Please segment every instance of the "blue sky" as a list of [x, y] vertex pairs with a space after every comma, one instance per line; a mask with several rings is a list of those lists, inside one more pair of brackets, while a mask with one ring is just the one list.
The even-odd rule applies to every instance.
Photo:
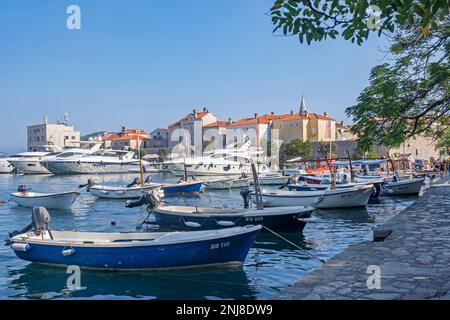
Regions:
[[[344, 109], [354, 103], [360, 92], [367, 85], [370, 68], [383, 61], [386, 43], [374, 35], [361, 47], [342, 40], [332, 40], [309, 46], [300, 44], [295, 37], [279, 37], [273, 35], [270, 17], [265, 15], [274, 0], [57, 0], [26, 1], [0, 0], [0, 7], [0, 151], [13, 152], [26, 148], [26, 126], [42, 122], [44, 114], [53, 123], [68, 112], [72, 124], [84, 134], [100, 130], [118, 130], [122, 124], [147, 130], [168, 125], [193, 109], [206, 106], [221, 119], [236, 119], [269, 112], [286, 113], [293, 109], [297, 110], [303, 93], [310, 111], [318, 113], [328, 112], [339, 121], [346, 120]], [[66, 9], [71, 3], [81, 7], [82, 30], [67, 30], [66, 25]]]

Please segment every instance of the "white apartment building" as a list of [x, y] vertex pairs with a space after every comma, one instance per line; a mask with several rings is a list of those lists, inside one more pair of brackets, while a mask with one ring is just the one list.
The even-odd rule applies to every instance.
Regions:
[[51, 124], [47, 123], [47, 119], [45, 116], [43, 124], [28, 126], [27, 131], [27, 150], [32, 151], [38, 150], [41, 146], [48, 145], [53, 145], [58, 146], [62, 148], [69, 147], [80, 148], [80, 132], [75, 130], [74, 126], [67, 124], [67, 115], [63, 123]]

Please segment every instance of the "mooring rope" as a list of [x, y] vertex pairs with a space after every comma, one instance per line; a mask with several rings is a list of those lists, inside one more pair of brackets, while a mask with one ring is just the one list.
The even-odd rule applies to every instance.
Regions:
[[295, 247], [304, 252], [311, 257], [316, 259], [323, 263], [324, 265], [326, 262], [326, 261], [313, 254], [302, 248], [296, 244], [289, 240], [272, 230], [265, 226], [261, 226], [265, 229], [283, 240]]

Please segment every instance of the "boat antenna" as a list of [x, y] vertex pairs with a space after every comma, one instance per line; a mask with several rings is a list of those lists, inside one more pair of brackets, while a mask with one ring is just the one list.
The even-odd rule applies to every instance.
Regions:
[[257, 210], [263, 210], [263, 204], [261, 191], [261, 187], [259, 179], [254, 162], [252, 160], [251, 166], [253, 177], [254, 182], [254, 186], [256, 197]]
[[352, 160], [348, 149], [347, 148], [347, 153], [350, 167], [351, 177], [351, 182], [354, 182], [355, 180], [355, 176], [352, 163]]
[[184, 169], [184, 181], [187, 182], [188, 180], [187, 170], [186, 161], [186, 157], [184, 154], [183, 158], [184, 162], [183, 161]]
[[144, 177], [143, 166], [141, 153], [140, 142], [140, 137], [138, 134], [138, 150], [139, 160], [140, 172], [140, 176], [141, 186], [144, 187], [145, 185]]

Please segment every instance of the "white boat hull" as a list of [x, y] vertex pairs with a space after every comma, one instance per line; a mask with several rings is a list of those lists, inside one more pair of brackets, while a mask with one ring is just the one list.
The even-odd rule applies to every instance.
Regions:
[[283, 185], [287, 183], [289, 179], [289, 177], [287, 176], [277, 176], [275, 177], [259, 177], [259, 181], [261, 185]]
[[18, 192], [11, 194], [11, 199], [20, 206], [27, 207], [31, 208], [35, 206], [39, 206], [44, 207], [48, 209], [56, 209], [65, 210], [70, 208], [80, 194], [81, 193], [76, 192], [72, 192], [56, 194], [49, 194], [27, 193], [23, 194]]
[[12, 172], [14, 168], [6, 159], [0, 159], [0, 174], [7, 174]]
[[412, 195], [419, 194], [422, 188], [425, 183], [425, 178], [419, 178], [417, 179], [413, 179], [405, 180], [397, 182], [389, 182], [383, 190], [383, 194], [388, 195]]
[[135, 170], [139, 170], [139, 162], [125, 163], [103, 163], [105, 164], [97, 163], [73, 162], [47, 162], [45, 165], [50, 172], [56, 175], [81, 174], [104, 174], [125, 173], [129, 173]]
[[161, 189], [161, 185], [154, 184], [156, 185], [149, 185], [142, 187], [141, 186], [128, 188], [124, 187], [95, 186], [90, 187], [89, 191], [93, 196], [104, 199], [139, 199], [144, 192]]
[[333, 190], [326, 191], [324, 195], [315, 203], [315, 207], [321, 209], [345, 208], [356, 207], [364, 207], [368, 204], [370, 197], [373, 193], [372, 186], [366, 186], [362, 187], [351, 188], [352, 190], [343, 189]]
[[14, 167], [18, 173], [29, 174], [51, 174], [51, 172], [40, 163], [39, 160], [12, 160], [11, 162]]
[[[351, 188], [317, 191], [288, 191], [266, 192], [262, 192], [263, 205], [269, 207], [303, 206], [312, 206], [323, 209], [358, 207], [366, 206], [372, 193], [372, 186], [364, 186]], [[252, 199], [256, 204], [256, 196], [252, 193]]]
[[215, 180], [207, 181], [206, 184], [206, 189], [221, 190], [227, 190], [231, 189], [234, 179], [224, 179], [222, 180]]

